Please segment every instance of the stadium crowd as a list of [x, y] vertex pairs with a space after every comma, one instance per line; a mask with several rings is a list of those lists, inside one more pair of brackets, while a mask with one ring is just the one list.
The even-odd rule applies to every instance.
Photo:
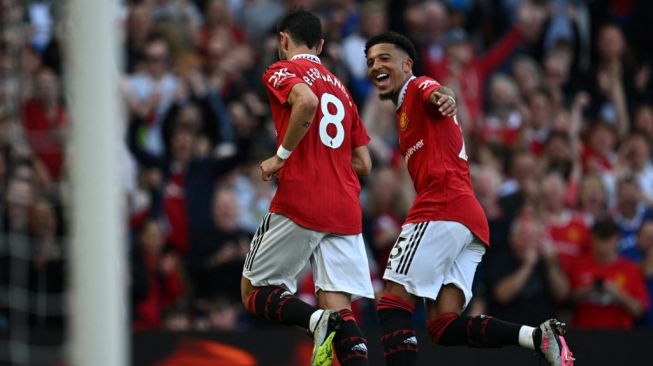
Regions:
[[[475, 298], [467, 311], [492, 314], [505, 320], [535, 325], [554, 315], [579, 328], [616, 328], [653, 327], [653, 135], [653, 32], [653, 3], [645, 0], [394, 0], [116, 0], [120, 7], [124, 61], [121, 88], [126, 110], [124, 120], [114, 121], [124, 132], [120, 169], [128, 218], [129, 288], [135, 330], [167, 328], [172, 330], [241, 329], [257, 325], [240, 305], [240, 275], [250, 241], [271, 200], [276, 186], [260, 179], [259, 163], [275, 150], [274, 130], [261, 80], [262, 71], [276, 59], [276, 20], [289, 8], [301, 5], [321, 15], [326, 45], [320, 59], [348, 85], [372, 140], [373, 174], [363, 179], [361, 202], [372, 277], [380, 291], [380, 277], [415, 192], [398, 150], [392, 102], [380, 101], [368, 79], [363, 47], [369, 37], [390, 29], [409, 36], [420, 49], [415, 74], [431, 76], [455, 91], [475, 188], [490, 223], [491, 246], [476, 274]], [[26, 310], [32, 327], [62, 327], [62, 312], [50, 313], [41, 294], [58, 294], [66, 289], [67, 230], [70, 158], [65, 153], [69, 126], [64, 73], [68, 28], [63, 20], [64, 5], [58, 0], [0, 0], [0, 215], [0, 333], [8, 330], [14, 313], [8, 293], [19, 278], [34, 298]], [[355, 310], [364, 324], [375, 327], [374, 306], [361, 300]], [[299, 289], [303, 300], [315, 299], [309, 270]]]

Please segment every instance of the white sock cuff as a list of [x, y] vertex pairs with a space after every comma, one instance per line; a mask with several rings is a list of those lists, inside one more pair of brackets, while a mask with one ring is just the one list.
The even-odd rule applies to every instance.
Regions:
[[519, 334], [519, 345], [525, 348], [532, 349], [530, 350], [535, 350], [535, 347], [533, 337], [533, 333], [535, 329], [536, 328], [524, 325], [520, 327]]

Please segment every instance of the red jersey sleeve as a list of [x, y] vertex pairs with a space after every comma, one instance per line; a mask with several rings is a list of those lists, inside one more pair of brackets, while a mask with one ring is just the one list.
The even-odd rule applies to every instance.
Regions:
[[371, 140], [369, 136], [366, 131], [365, 127], [356, 109], [354, 107], [355, 117], [353, 121], [351, 133], [352, 150], [365, 145], [369, 144], [370, 140]]
[[432, 91], [442, 86], [438, 82], [433, 79], [429, 77], [423, 77], [416, 78], [415, 83], [418, 89], [418, 94], [423, 103], [429, 103], [429, 98]]
[[275, 98], [281, 104], [285, 104], [293, 86], [303, 81], [298, 75], [293, 64], [286, 61], [280, 61], [271, 65], [264, 73], [262, 79], [264, 85], [270, 97]]

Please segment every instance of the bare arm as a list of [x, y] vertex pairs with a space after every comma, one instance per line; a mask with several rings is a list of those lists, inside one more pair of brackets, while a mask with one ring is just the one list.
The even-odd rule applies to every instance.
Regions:
[[446, 117], [454, 116], [457, 111], [457, 106], [455, 98], [455, 94], [452, 89], [444, 86], [440, 86], [440, 87], [432, 91], [429, 97], [429, 103], [437, 108], [442, 115]]
[[[312, 91], [307, 84], [299, 83], [292, 87], [291, 91], [288, 98], [288, 102], [291, 106], [291, 111], [288, 126], [281, 145], [284, 149], [291, 151], [295, 149], [302, 139], [311, 125], [318, 106], [318, 98]], [[281, 168], [286, 161], [275, 154], [274, 156], [266, 160], [261, 163], [262, 176], [263, 180], [271, 180]]]
[[645, 309], [638, 299], [630, 295], [609, 281], [605, 283], [605, 288], [613, 297], [615, 302], [620, 305], [629, 313], [634, 317], [638, 317], [642, 315]]
[[554, 253], [552, 256], [545, 255], [545, 261], [547, 276], [549, 287], [554, 298], [558, 302], [562, 302], [569, 296], [570, 290], [570, 285], [566, 276], [563, 272]]
[[531, 257], [523, 261], [519, 268], [514, 272], [498, 282], [494, 289], [494, 296], [497, 301], [502, 304], [505, 304], [513, 300], [520, 292], [529, 278], [537, 261], [537, 253], [531, 253]]
[[524, 286], [532, 271], [532, 265], [524, 263], [520, 267], [519, 269], [498, 283], [494, 290], [494, 296], [497, 301], [502, 304], [505, 304], [511, 301], [517, 296]]
[[370, 155], [368, 147], [366, 145], [360, 146], [355, 149], [352, 154], [352, 165], [356, 173], [361, 176], [366, 176], [370, 174], [372, 166]]

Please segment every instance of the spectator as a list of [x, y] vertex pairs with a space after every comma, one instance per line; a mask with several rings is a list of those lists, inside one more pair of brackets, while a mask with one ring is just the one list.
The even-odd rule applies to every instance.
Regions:
[[537, 188], [536, 178], [537, 172], [537, 164], [534, 155], [529, 151], [516, 151], [513, 155], [509, 166], [510, 177], [504, 181], [499, 189], [499, 203], [507, 216], [513, 218], [518, 215], [525, 202], [531, 200], [535, 197]]
[[543, 214], [543, 222], [546, 233], [552, 242], [554, 250], [563, 269], [568, 273], [574, 262], [579, 258], [589, 254], [591, 247], [589, 230], [582, 218], [577, 212], [565, 207], [566, 189], [565, 183], [561, 176], [557, 173], [548, 173], [541, 182]]
[[601, 180], [597, 175], [584, 175], [580, 183], [579, 189], [578, 204], [577, 208], [587, 227], [591, 227], [597, 219], [608, 217], [608, 209], [606, 193]]
[[518, 88], [514, 80], [508, 75], [497, 73], [490, 80], [488, 96], [488, 106], [486, 110], [486, 117], [481, 129], [481, 142], [499, 146], [504, 150], [508, 150], [514, 148], [517, 144], [523, 124], [523, 117], [519, 107], [519, 99]]
[[[134, 248], [135, 251], [140, 251], [144, 262], [147, 287], [147, 296], [135, 304], [135, 318], [133, 322], [133, 329], [138, 330], [156, 329], [162, 325], [163, 316], [166, 311], [182, 299], [184, 292], [184, 286], [182, 282], [178, 255], [173, 252], [164, 251], [165, 237], [162, 226], [157, 221], [149, 220], [143, 224]], [[140, 282], [144, 279], [135, 279]]]
[[499, 318], [534, 326], [551, 317], [555, 314], [555, 305], [565, 301], [569, 293], [569, 283], [558, 262], [554, 248], [543, 228], [543, 223], [530, 214], [519, 216], [513, 223], [510, 236], [510, 250], [504, 251], [492, 257], [486, 266], [486, 275], [488, 284], [491, 288], [488, 305], [488, 312]]
[[172, 64], [169, 44], [165, 37], [154, 35], [148, 38], [145, 48], [146, 67], [143, 71], [139, 71], [129, 76], [123, 86], [130, 112], [137, 117], [147, 121], [143, 143], [143, 147], [148, 153], [158, 156], [163, 156], [164, 148], [161, 133], [161, 125], [164, 116], [175, 99], [180, 97], [181, 85], [177, 77], [172, 74], [171, 68]]
[[26, 101], [23, 105], [22, 113], [23, 117], [23, 127], [25, 131], [27, 140], [36, 157], [44, 164], [52, 180], [59, 181], [64, 163], [63, 146], [67, 124], [67, 114], [62, 102], [59, 78], [53, 71], [43, 67], [36, 73], [34, 97]]
[[[645, 279], [649, 300], [653, 300], [653, 221], [649, 220], [642, 225], [638, 233], [637, 240], [637, 246], [642, 254], [642, 260], [640, 264], [643, 275]], [[648, 328], [653, 328], [653, 306], [650, 306], [648, 311], [642, 319], [641, 324]]]
[[650, 204], [653, 204], [653, 164], [651, 161], [651, 150], [650, 143], [642, 133], [635, 132], [629, 135], [625, 141], [621, 152], [621, 156], [620, 160], [625, 167], [626, 173], [633, 175], [638, 184], [644, 200]]
[[366, 99], [372, 89], [372, 86], [367, 77], [367, 67], [364, 56], [362, 57], [366, 40], [373, 36], [381, 33], [387, 29], [387, 21], [384, 8], [377, 2], [368, 1], [362, 7], [361, 12], [360, 29], [343, 39], [342, 44], [342, 53], [343, 59], [352, 77], [350, 89], [354, 98], [359, 104]]
[[572, 321], [573, 325], [580, 328], [598, 328], [631, 329], [636, 319], [641, 316], [648, 310], [649, 300], [643, 277], [639, 268], [634, 264], [619, 257], [619, 251], [618, 246], [620, 234], [620, 229], [613, 220], [601, 220], [596, 222], [592, 228], [592, 239], [594, 250], [594, 254], [577, 262], [569, 274], [575, 306]]
[[366, 222], [367, 240], [368, 245], [372, 248], [377, 263], [386, 263], [390, 252], [401, 230], [402, 217], [397, 215], [398, 210], [397, 207], [401, 202], [399, 189], [394, 171], [388, 167], [378, 169], [371, 179], [370, 195], [364, 213], [364, 222]]
[[621, 232], [618, 250], [619, 248], [619, 254], [636, 262], [641, 260], [640, 253], [636, 247], [636, 235], [642, 224], [647, 220], [653, 218], [653, 210], [647, 205], [637, 182], [633, 176], [626, 176], [619, 181], [617, 189], [618, 196], [613, 217]]
[[42, 198], [37, 198], [31, 207], [29, 219], [29, 230], [31, 242], [29, 285], [31, 291], [32, 301], [40, 305], [31, 315], [31, 321], [34, 326], [53, 328], [61, 328], [65, 320], [63, 316], [65, 304], [62, 298], [55, 295], [65, 292], [65, 267], [63, 247], [59, 229], [59, 220], [52, 204], [49, 200]]
[[207, 312], [213, 314], [210, 318], [218, 315], [213, 313], [224, 309], [225, 315], [233, 313], [234, 309], [237, 309], [236, 313], [241, 313], [240, 296], [240, 276], [251, 238], [247, 232], [238, 226], [238, 204], [235, 194], [229, 190], [218, 188], [213, 199], [213, 227], [203, 235], [194, 240], [188, 252], [187, 259], [190, 274], [196, 286], [195, 295], [199, 298], [206, 308]]

